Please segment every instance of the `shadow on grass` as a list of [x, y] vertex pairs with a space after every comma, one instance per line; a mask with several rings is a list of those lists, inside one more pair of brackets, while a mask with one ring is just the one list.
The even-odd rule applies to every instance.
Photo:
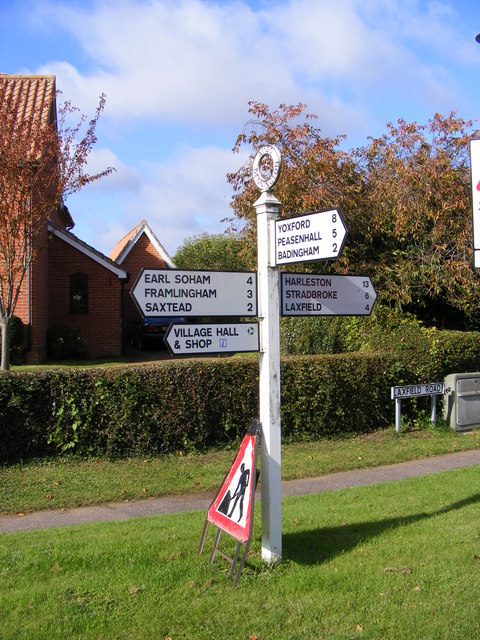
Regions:
[[353, 523], [334, 527], [329, 527], [284, 534], [283, 539], [283, 549], [285, 558], [297, 563], [307, 565], [314, 565], [330, 560], [336, 556], [352, 549], [360, 544], [376, 537], [386, 531], [444, 514], [480, 502], [480, 492], [468, 498], [455, 502], [430, 513], [421, 513], [404, 517], [392, 518], [370, 522]]

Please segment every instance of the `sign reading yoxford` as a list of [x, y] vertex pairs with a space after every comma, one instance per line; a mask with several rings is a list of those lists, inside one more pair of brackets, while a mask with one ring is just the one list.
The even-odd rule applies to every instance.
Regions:
[[256, 274], [247, 272], [193, 271], [143, 269], [130, 292], [144, 316], [241, 316], [249, 317], [257, 315]]
[[275, 221], [275, 261], [276, 265], [317, 260], [336, 258], [340, 255], [346, 234], [346, 228], [339, 211], [335, 210], [319, 212], [297, 217]]

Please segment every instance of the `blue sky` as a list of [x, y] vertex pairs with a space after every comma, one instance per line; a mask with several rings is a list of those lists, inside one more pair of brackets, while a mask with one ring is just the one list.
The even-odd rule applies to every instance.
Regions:
[[355, 147], [384, 132], [386, 123], [402, 118], [424, 122], [436, 112], [446, 114], [454, 109], [462, 118], [480, 119], [480, 45], [474, 41], [480, 30], [480, 0], [224, 0], [0, 0], [0, 72], [55, 74], [59, 91], [85, 114], [93, 115], [101, 92], [108, 97], [98, 130], [98, 140], [88, 168], [92, 172], [113, 164], [116, 173], [90, 186], [66, 201], [76, 223], [73, 232], [107, 255], [120, 237], [145, 218], [172, 257], [185, 238], [205, 232], [218, 233], [226, 229], [222, 219], [230, 216], [230, 191], [224, 175], [240, 166], [245, 158], [230, 151], [248, 118], [248, 100], [259, 100], [275, 108], [280, 104], [306, 103], [310, 112], [318, 115], [317, 124], [325, 135], [347, 134], [346, 147]]

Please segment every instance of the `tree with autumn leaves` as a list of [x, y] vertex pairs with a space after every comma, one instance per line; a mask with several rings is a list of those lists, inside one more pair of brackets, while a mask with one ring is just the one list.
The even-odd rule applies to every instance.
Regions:
[[[61, 207], [66, 198], [88, 184], [110, 173], [113, 169], [109, 168], [92, 176], [85, 172], [88, 155], [96, 141], [96, 126], [105, 104], [105, 98], [102, 94], [94, 117], [87, 123], [85, 116], [77, 117], [77, 110], [67, 101], [59, 110], [56, 118], [46, 118], [44, 113], [33, 113], [27, 118], [20, 115], [12, 91], [12, 86], [5, 77], [0, 77], [0, 317], [1, 339], [1, 370], [9, 369], [9, 330], [22, 287], [29, 269], [41, 250], [48, 220], [57, 207]], [[73, 118], [77, 122], [73, 126], [68, 124]]]
[[480, 276], [473, 266], [469, 141], [479, 135], [471, 123], [452, 113], [447, 116], [437, 114], [424, 125], [400, 120], [394, 125], [388, 123], [386, 133], [378, 138], [369, 138], [365, 147], [344, 151], [345, 137], [325, 138], [316, 126], [317, 117], [307, 113], [305, 105], [281, 105], [276, 111], [259, 102], [251, 102], [250, 109], [252, 119], [237, 139], [234, 152], [248, 144], [252, 151], [250, 158], [238, 171], [226, 176], [235, 191], [231, 202], [235, 216], [231, 224], [243, 227], [252, 267], [255, 259], [256, 227], [254, 203], [259, 194], [251, 176], [251, 166], [256, 150], [264, 144], [275, 144], [281, 152], [283, 163], [281, 176], [275, 188], [275, 195], [282, 203], [282, 217], [336, 208], [341, 211], [349, 231], [342, 256], [334, 261], [307, 263], [295, 266], [303, 271], [347, 274], [369, 274], [379, 295], [379, 303], [398, 310], [411, 312], [427, 324], [457, 328], [477, 328], [476, 310], [480, 302]]

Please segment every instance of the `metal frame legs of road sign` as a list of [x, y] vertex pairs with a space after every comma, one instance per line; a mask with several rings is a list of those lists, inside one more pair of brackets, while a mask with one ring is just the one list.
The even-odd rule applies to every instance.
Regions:
[[255, 203], [257, 218], [257, 234], [258, 274], [257, 279], [260, 339], [259, 370], [259, 388], [260, 420], [262, 425], [261, 467], [262, 471], [261, 494], [262, 532], [262, 557], [267, 563], [280, 562], [282, 555], [281, 491], [281, 434], [280, 411], [280, 326], [279, 303], [279, 275], [274, 258], [274, 222], [278, 218], [280, 203], [270, 191], [264, 191]]
[[[229, 577], [233, 577], [241, 548], [242, 542], [237, 542], [235, 553], [233, 558], [219, 548], [219, 545], [222, 529], [218, 527], [215, 537], [214, 542], [209, 561], [212, 564], [217, 553], [231, 564], [231, 568], [229, 573]], [[238, 583], [248, 552], [251, 540], [251, 534], [246, 542], [246, 543], [234, 581], [233, 586], [236, 587]], [[209, 524], [208, 519], [205, 522], [200, 545], [198, 551], [201, 554], [203, 550]]]

